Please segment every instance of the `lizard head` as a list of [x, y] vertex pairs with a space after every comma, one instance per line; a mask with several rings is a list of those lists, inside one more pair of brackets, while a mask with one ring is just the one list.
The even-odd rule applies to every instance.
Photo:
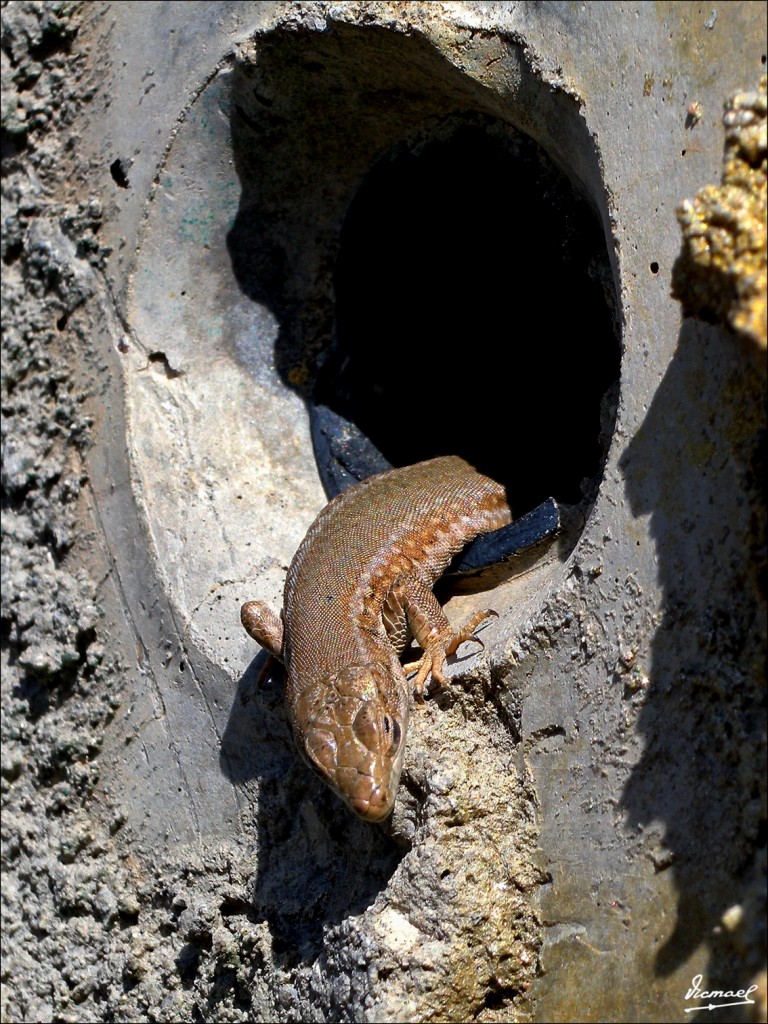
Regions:
[[295, 731], [298, 744], [309, 763], [357, 815], [370, 822], [381, 821], [391, 813], [395, 800], [402, 766], [409, 711], [408, 690], [394, 677], [390, 666], [378, 663], [349, 666], [323, 679], [317, 686], [303, 692], [293, 709], [292, 720], [302, 724]]

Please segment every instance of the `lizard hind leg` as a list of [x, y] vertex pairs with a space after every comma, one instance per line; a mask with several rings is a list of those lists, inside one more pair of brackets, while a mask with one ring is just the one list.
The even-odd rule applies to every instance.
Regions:
[[405, 674], [417, 672], [413, 684], [414, 695], [418, 701], [423, 700], [425, 685], [430, 674], [434, 684], [441, 688], [447, 685], [447, 680], [443, 673], [446, 657], [454, 653], [463, 642], [473, 641], [483, 646], [482, 641], [474, 634], [481, 622], [498, 613], [489, 609], [478, 612], [458, 631], [453, 630], [432, 591], [419, 576], [401, 576], [392, 587], [395, 597], [405, 610], [411, 631], [424, 652], [418, 661], [404, 665]]

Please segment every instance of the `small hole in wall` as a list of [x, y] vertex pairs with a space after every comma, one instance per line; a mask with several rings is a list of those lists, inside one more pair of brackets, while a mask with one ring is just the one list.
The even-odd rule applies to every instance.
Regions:
[[127, 189], [129, 185], [128, 175], [129, 161], [119, 158], [110, 163], [110, 173], [115, 183], [121, 188]]
[[375, 165], [353, 199], [342, 231], [336, 271], [336, 346], [321, 372], [315, 397], [355, 423], [395, 466], [442, 454], [459, 454], [506, 485], [517, 515], [551, 496], [572, 504], [594, 494], [614, 418], [607, 395], [619, 376], [619, 346], [614, 328], [612, 279], [602, 229], [592, 208], [533, 141], [496, 122], [454, 119]]
[[654, 261], [650, 263], [650, 270], [653, 275], [658, 274], [659, 270], [659, 266], [658, 262]]

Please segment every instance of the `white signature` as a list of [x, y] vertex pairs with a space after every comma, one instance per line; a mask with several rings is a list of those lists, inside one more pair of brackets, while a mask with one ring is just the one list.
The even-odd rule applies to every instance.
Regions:
[[[685, 1008], [686, 1014], [702, 1010], [711, 1010], [726, 1006], [747, 1005], [753, 1005], [755, 1001], [749, 997], [757, 990], [758, 985], [752, 985], [747, 989], [734, 991], [728, 990], [716, 990], [706, 991], [701, 988], [703, 974], [698, 974], [692, 978], [692, 986], [685, 995], [686, 1000], [693, 999], [711, 1000], [707, 1004]], [[734, 1001], [712, 1003], [713, 999], [721, 1000], [728, 999]]]

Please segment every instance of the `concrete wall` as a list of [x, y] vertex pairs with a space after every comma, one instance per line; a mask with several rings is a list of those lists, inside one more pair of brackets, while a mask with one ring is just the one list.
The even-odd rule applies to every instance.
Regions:
[[[4, 1020], [688, 1020], [693, 977], [710, 989], [747, 989], [764, 964], [765, 786], [763, 511], [764, 373], [752, 338], [733, 333], [704, 303], [687, 319], [669, 292], [681, 242], [676, 207], [722, 175], [726, 98], [757, 87], [767, 53], [762, 5], [494, 3], [146, 3], [8, 4], [4, 9], [4, 430], [3, 782], [5, 863]], [[309, 405], [329, 347], [349, 345], [353, 408], [377, 446], [408, 462], [449, 448], [488, 465], [526, 510], [550, 492], [565, 503], [562, 536], [446, 605], [454, 622], [489, 603], [501, 616], [483, 635], [485, 650], [457, 661], [450, 691], [413, 718], [399, 804], [388, 831], [358, 822], [297, 760], [285, 720], [279, 674], [258, 681], [257, 650], [239, 627], [239, 603], [258, 596], [278, 606], [286, 567], [324, 498], [312, 447]], [[750, 1006], [711, 1011], [719, 1019], [761, 1019]], [[765, 116], [757, 93], [738, 108]]]

